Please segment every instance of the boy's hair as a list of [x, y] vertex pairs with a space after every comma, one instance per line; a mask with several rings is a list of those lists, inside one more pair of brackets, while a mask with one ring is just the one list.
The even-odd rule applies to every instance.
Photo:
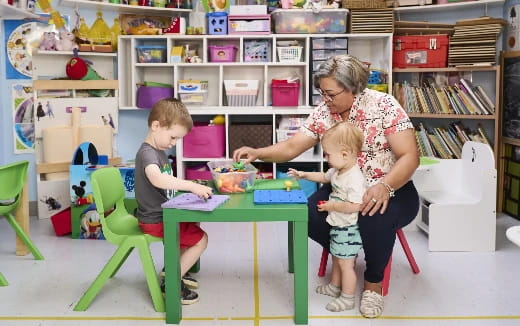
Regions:
[[148, 119], [148, 127], [151, 127], [153, 121], [158, 121], [161, 127], [170, 127], [175, 124], [185, 127], [189, 132], [193, 126], [193, 121], [186, 107], [182, 102], [177, 99], [173, 98], [166, 98], [162, 99], [155, 103], [149, 114]]
[[341, 146], [342, 150], [349, 152], [355, 153], [359, 153], [362, 149], [364, 138], [363, 132], [359, 128], [348, 122], [339, 122], [326, 131], [323, 136], [322, 142], [328, 139], [334, 141], [337, 145]]

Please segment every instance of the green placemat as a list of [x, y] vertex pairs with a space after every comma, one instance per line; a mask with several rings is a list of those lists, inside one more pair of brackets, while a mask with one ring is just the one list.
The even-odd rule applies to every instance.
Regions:
[[288, 180], [292, 181], [294, 183], [293, 184], [290, 189], [300, 189], [300, 185], [299, 185], [298, 181], [291, 178], [282, 178], [280, 179], [256, 179], [253, 188], [255, 190], [269, 190], [286, 189], [284, 182]]
[[420, 165], [428, 165], [440, 163], [440, 161], [439, 160], [428, 157], [420, 157]]

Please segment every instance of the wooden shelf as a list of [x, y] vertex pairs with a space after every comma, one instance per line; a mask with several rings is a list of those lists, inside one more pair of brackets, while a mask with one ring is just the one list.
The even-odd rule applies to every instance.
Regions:
[[400, 73], [426, 72], [445, 72], [468, 71], [496, 71], [500, 69], [500, 65], [494, 65], [492, 66], [467, 66], [455, 67], [433, 68], [393, 68], [391, 72]]
[[119, 80], [33, 80], [33, 86], [35, 90], [49, 90], [72, 89], [119, 89]]
[[474, 7], [497, 6], [502, 6], [505, 0], [481, 0], [477, 1], [473, 1], [461, 2], [444, 4], [430, 5], [416, 6], [398, 7], [393, 9], [397, 13], [413, 13], [418, 12], [422, 13], [427, 12], [435, 12], [452, 11], [455, 9], [463, 10], [468, 9]]
[[[78, 52], [79, 57], [92, 56], [99, 56], [116, 57], [118, 53], [114, 52]], [[51, 55], [73, 55], [73, 51], [54, 51], [36, 50], [36, 53], [40, 54]]]
[[18, 8], [15, 7], [6, 3], [0, 2], [0, 18], [3, 19], [14, 19], [35, 18], [39, 18], [39, 16], [33, 13], [31, 13], [26, 10]]
[[142, 15], [165, 16], [170, 16], [168, 17], [176, 16], [176, 14], [181, 14], [188, 13], [192, 11], [192, 9], [184, 9], [168, 8], [144, 6], [136, 6], [120, 4], [116, 4], [105, 2], [101, 2], [85, 0], [60, 0], [59, 2], [60, 6], [84, 8], [88, 9], [106, 11], [117, 12], [121, 14], [135, 14]]
[[512, 145], [516, 146], [520, 146], [520, 139], [509, 138], [507, 137], [502, 137], [502, 141], [503, 143]]
[[427, 118], [448, 119], [464, 119], [485, 120], [492, 120], [496, 119], [496, 115], [470, 115], [448, 114], [444, 114], [424, 113], [408, 113], [409, 118]]

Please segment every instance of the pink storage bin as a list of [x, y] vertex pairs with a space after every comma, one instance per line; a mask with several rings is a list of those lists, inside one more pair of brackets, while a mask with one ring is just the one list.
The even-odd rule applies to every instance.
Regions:
[[272, 83], [271, 86], [272, 102], [272, 106], [298, 106], [299, 93], [300, 83]]
[[184, 157], [193, 158], [210, 158], [225, 157], [225, 125], [195, 125], [192, 129], [183, 139], [183, 147]]
[[210, 45], [209, 48], [209, 54], [210, 62], [234, 62], [236, 57], [237, 47], [233, 45], [226, 45], [220, 46], [214, 45]]
[[196, 179], [205, 180], [210, 180], [212, 179], [212, 175], [208, 168], [206, 164], [201, 164], [203, 165], [199, 165], [186, 167], [185, 175], [185, 179], [190, 180], [198, 180]]

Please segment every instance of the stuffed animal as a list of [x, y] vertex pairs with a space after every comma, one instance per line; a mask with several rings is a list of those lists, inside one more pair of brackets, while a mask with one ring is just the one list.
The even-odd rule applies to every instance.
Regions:
[[70, 51], [74, 49], [78, 49], [79, 48], [75, 41], [75, 36], [73, 33], [66, 30], [62, 30], [58, 33], [60, 38], [56, 43], [56, 49], [59, 51]]
[[56, 50], [56, 42], [57, 42], [56, 38], [56, 34], [53, 32], [44, 32], [40, 40], [39, 47], [40, 50]]

